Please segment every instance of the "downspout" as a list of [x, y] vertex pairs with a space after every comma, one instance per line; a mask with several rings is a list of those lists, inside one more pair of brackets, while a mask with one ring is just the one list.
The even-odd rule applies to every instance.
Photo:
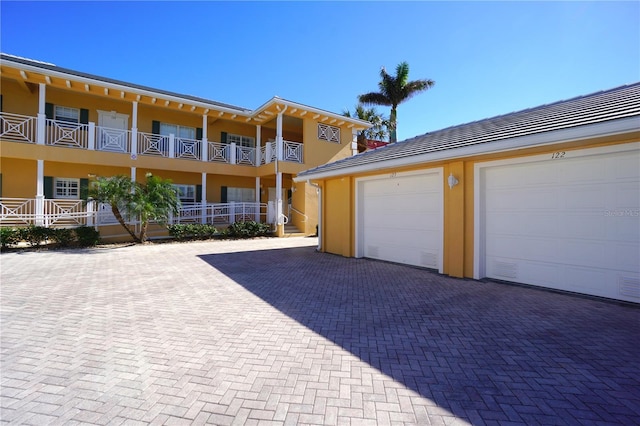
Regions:
[[317, 184], [312, 183], [310, 180], [306, 180], [308, 184], [316, 188], [318, 196], [318, 225], [317, 223], [318, 229], [318, 242], [317, 251], [321, 252], [322, 248], [322, 194], [321, 187]]

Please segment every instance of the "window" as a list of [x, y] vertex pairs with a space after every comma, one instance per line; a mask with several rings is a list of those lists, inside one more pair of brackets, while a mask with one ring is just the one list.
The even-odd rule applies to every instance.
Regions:
[[322, 124], [318, 123], [318, 139], [324, 140], [332, 142], [340, 143], [340, 128], [332, 126]]
[[80, 179], [66, 178], [54, 178], [54, 198], [63, 199], [79, 199], [80, 181]]
[[80, 109], [61, 106], [55, 105], [54, 108], [54, 119], [58, 121], [62, 121], [72, 123], [80, 123]]
[[164, 123], [160, 123], [160, 127], [159, 132], [160, 135], [168, 136], [172, 133], [175, 137], [194, 140], [196, 139], [196, 129], [192, 127], [182, 126], [177, 125], [173, 124]]
[[252, 148], [255, 147], [255, 138], [251, 137], [233, 134], [228, 134], [227, 137], [227, 143], [232, 144], [230, 143], [234, 143], [237, 145], [235, 146], [250, 147]]
[[185, 203], [189, 203], [196, 202], [196, 185], [190, 185], [174, 184], [174, 186], [178, 192], [179, 197], [181, 202]]
[[255, 188], [243, 188], [227, 187], [227, 202], [251, 202], [251, 203], [255, 202]]

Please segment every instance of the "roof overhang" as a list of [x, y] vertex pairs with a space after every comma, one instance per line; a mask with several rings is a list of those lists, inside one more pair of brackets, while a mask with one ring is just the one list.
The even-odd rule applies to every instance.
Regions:
[[372, 126], [369, 122], [344, 116], [275, 97], [255, 110], [250, 110], [223, 104], [187, 95], [182, 95], [161, 90], [136, 85], [64, 69], [48, 63], [2, 54], [0, 65], [1, 76], [17, 81], [27, 91], [34, 92], [39, 84], [44, 84], [50, 87], [120, 100], [134, 102], [145, 105], [160, 107], [209, 116], [215, 119], [222, 119], [258, 125], [271, 121], [278, 113], [282, 112], [289, 116], [300, 118], [311, 118], [332, 126], [351, 128], [359, 131]]
[[[634, 116], [617, 120], [523, 136], [514, 138], [493, 141], [480, 144], [432, 152], [388, 160], [384, 160], [373, 163], [349, 166], [324, 171], [320, 169], [316, 171], [312, 169], [302, 172], [293, 178], [294, 182], [300, 182], [312, 180], [316, 181], [336, 177], [388, 170], [446, 160], [453, 160], [472, 156], [504, 152], [526, 148], [538, 147], [548, 145], [566, 143], [582, 140], [618, 135], [640, 131], [640, 116]], [[340, 161], [348, 161], [348, 158]]]

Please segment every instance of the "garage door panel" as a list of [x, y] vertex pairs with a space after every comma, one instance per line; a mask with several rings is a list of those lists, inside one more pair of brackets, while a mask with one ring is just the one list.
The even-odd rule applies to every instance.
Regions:
[[441, 270], [442, 232], [442, 176], [438, 173], [402, 176], [361, 181], [358, 186], [363, 195], [359, 199], [359, 239], [361, 246], [361, 255], [372, 258], [432, 268]]
[[[640, 231], [640, 151], [633, 151], [593, 155], [585, 149], [585, 155], [581, 157], [495, 166], [481, 169], [483, 203], [481, 203], [484, 238], [482, 263], [486, 276], [490, 277], [636, 302], [640, 302]], [[537, 173], [545, 176], [536, 181], [533, 176]]]

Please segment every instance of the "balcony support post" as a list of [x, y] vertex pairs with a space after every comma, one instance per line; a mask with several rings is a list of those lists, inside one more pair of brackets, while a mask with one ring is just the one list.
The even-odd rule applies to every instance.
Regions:
[[137, 159], [137, 153], [138, 131], [137, 123], [138, 121], [138, 102], [133, 100], [132, 105], [132, 118], [131, 141], [131, 145], [130, 149], [131, 149], [130, 155], [133, 160]]
[[201, 184], [201, 223], [206, 225], [207, 221], [207, 200], [206, 196], [207, 190], [206, 186], [207, 180], [207, 173], [202, 171]]
[[352, 138], [351, 145], [352, 155], [357, 155], [358, 153], [358, 148], [357, 144], [358, 140], [358, 131], [354, 128], [352, 128]]
[[45, 202], [44, 187], [44, 160], [37, 160], [37, 178], [35, 208], [35, 225], [40, 226], [44, 225]]
[[229, 163], [232, 164], [237, 164], [237, 147], [235, 142], [232, 142], [229, 146], [230, 151], [229, 154]]
[[260, 222], [260, 201], [261, 197], [260, 178], [259, 176], [255, 178], [255, 204], [256, 202], [255, 220], [256, 222]]
[[256, 128], [256, 148], [255, 146], [256, 151], [255, 160], [255, 164], [256, 166], [260, 166], [262, 162], [261, 139], [261, 125], [257, 125]]
[[168, 152], [169, 158], [175, 158], [175, 136], [174, 134], [170, 134], [169, 137], [169, 154]]
[[37, 121], [37, 136], [36, 143], [40, 145], [45, 145], [46, 116], [45, 112], [46, 94], [46, 84], [40, 82], [39, 87], [39, 99]]
[[[203, 117], [202, 130], [201, 153], [201, 160], [205, 162], [209, 161], [208, 160], [208, 145], [207, 122], [207, 118], [208, 118], [207, 114], [204, 114]], [[204, 184], [203, 186], [203, 192], [204, 190]]]
[[88, 139], [87, 146], [88, 150], [95, 150], [95, 145], [96, 127], [94, 122], [89, 122], [88, 125]]

